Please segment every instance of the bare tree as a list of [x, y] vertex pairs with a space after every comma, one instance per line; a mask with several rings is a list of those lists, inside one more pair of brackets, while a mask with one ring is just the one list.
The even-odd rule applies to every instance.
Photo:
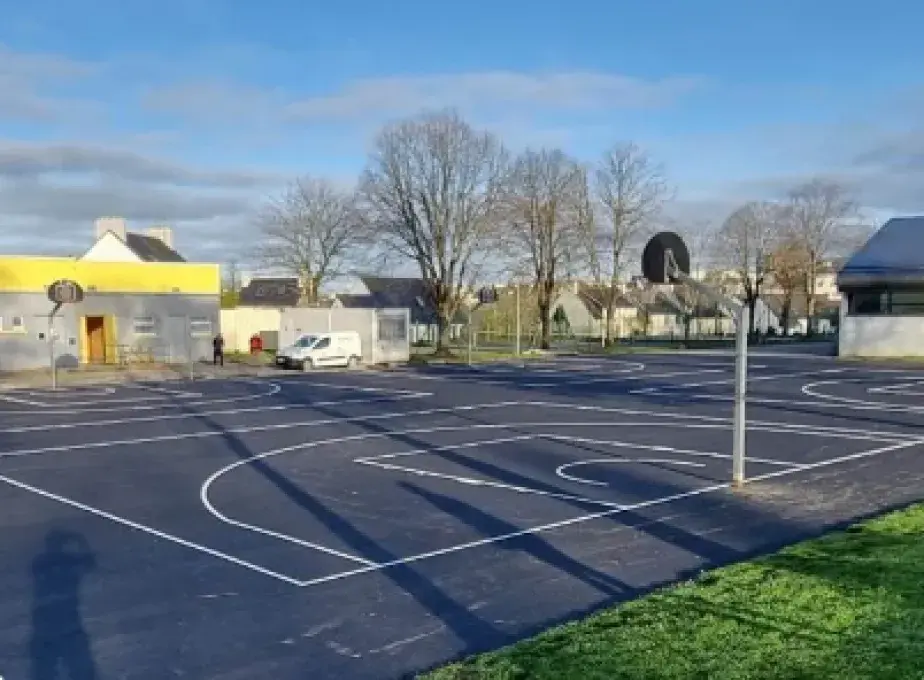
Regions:
[[768, 266], [774, 282], [780, 289], [782, 296], [781, 322], [784, 336], [789, 334], [792, 307], [796, 294], [805, 294], [806, 284], [806, 274], [808, 263], [805, 250], [799, 242], [793, 239], [790, 235], [786, 235], [780, 243], [773, 249], [768, 258]]
[[579, 164], [559, 150], [528, 150], [514, 160], [509, 174], [504, 196], [504, 215], [509, 227], [508, 235], [515, 254], [523, 257], [529, 264], [534, 276], [540, 327], [540, 346], [547, 350], [550, 346], [551, 326], [551, 306], [562, 271], [585, 241], [588, 224], [585, 173]]
[[505, 166], [505, 152], [499, 141], [490, 134], [475, 130], [453, 111], [427, 114], [387, 126], [380, 132], [360, 183], [360, 192], [366, 205], [366, 216], [379, 244], [417, 266], [438, 317], [437, 353], [446, 353], [451, 319], [461, 307], [463, 296], [471, 287], [478, 267], [491, 251], [499, 225], [496, 215], [499, 192]]
[[734, 211], [725, 221], [716, 233], [716, 253], [720, 260], [725, 263], [735, 272], [744, 300], [750, 311], [750, 323], [749, 332], [753, 334], [755, 329], [755, 309], [768, 273], [768, 260], [777, 237], [782, 227], [782, 216], [781, 209], [777, 204], [766, 202], [749, 202]]
[[847, 222], [858, 215], [858, 206], [845, 187], [837, 183], [815, 179], [794, 188], [789, 194], [788, 211], [789, 225], [794, 239], [805, 250], [806, 264], [806, 293], [807, 335], [813, 335], [814, 329], [817, 278], [821, 267], [839, 251], [849, 246], [845, 243], [854, 237], [854, 230]]
[[296, 275], [305, 296], [310, 301], [316, 301], [320, 287], [329, 280], [345, 274], [348, 266], [360, 256], [365, 239], [354, 196], [323, 179], [306, 177], [297, 181], [278, 198], [271, 201], [264, 207], [259, 222], [264, 241], [259, 249], [259, 255], [266, 265]]
[[[669, 193], [662, 168], [653, 162], [644, 151], [634, 144], [619, 144], [608, 150], [596, 166], [593, 179], [593, 193], [598, 208], [597, 217], [590, 230], [590, 259], [595, 280], [606, 290], [606, 299], [601, 301], [608, 320], [612, 317], [628, 253], [640, 243], [661, 211]], [[610, 341], [610, 326], [606, 323], [606, 340]]]

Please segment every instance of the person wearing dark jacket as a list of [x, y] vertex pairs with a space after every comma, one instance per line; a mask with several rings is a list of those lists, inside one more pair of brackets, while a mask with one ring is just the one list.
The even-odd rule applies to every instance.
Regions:
[[219, 333], [213, 340], [213, 365], [219, 365], [223, 366], [224, 352], [224, 341], [223, 336]]

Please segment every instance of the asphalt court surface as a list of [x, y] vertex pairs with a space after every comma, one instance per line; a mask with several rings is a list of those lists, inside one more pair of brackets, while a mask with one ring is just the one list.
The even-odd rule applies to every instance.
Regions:
[[[717, 354], [558, 358], [514, 364], [306, 374], [272, 371], [261, 377], [0, 391], [0, 492], [9, 542], [0, 550], [0, 589], [16, 603], [0, 620], [10, 656], [0, 659], [0, 674], [23, 677], [36, 653], [29, 636], [44, 635], [50, 651], [74, 629], [45, 631], [35, 621], [36, 559], [51, 552], [54, 563], [76, 563], [62, 544], [82, 543], [95, 564], [80, 592], [81, 625], [101, 676], [164, 677], [170, 672], [198, 677], [399, 677], [464, 654], [497, 646], [578, 612], [627, 597], [691, 571], [733, 559], [892, 501], [880, 492], [864, 507], [826, 507], [830, 515], [797, 520], [730, 493], [733, 356]], [[849, 365], [825, 359], [751, 352], [747, 475], [756, 488], [793, 489], [818, 476], [817, 496], [847, 479], [869, 487], [902, 475], [912, 481], [924, 436], [924, 372]], [[193, 653], [168, 633], [178, 616], [199, 642]], [[139, 642], [113, 648], [129, 628]]]

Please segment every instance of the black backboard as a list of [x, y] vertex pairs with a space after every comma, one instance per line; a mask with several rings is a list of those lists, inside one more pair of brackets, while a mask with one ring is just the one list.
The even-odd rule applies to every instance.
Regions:
[[665, 268], [666, 260], [665, 256], [667, 251], [671, 251], [674, 261], [681, 272], [689, 275], [690, 269], [690, 256], [686, 245], [680, 236], [673, 232], [664, 231], [657, 234], [650, 239], [643, 250], [642, 259], [642, 274], [650, 283], [661, 284], [675, 281], [668, 281]]

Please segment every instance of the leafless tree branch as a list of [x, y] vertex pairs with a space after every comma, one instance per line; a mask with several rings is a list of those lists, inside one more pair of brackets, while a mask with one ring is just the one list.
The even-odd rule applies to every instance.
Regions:
[[500, 183], [504, 172], [506, 158], [504, 148], [494, 136], [474, 129], [453, 111], [427, 114], [387, 126], [379, 135], [360, 183], [360, 191], [371, 230], [380, 245], [417, 265], [439, 318], [440, 331], [436, 351], [445, 351], [450, 321], [461, 306], [463, 296], [484, 258], [490, 252], [498, 227], [496, 216]]
[[297, 276], [307, 298], [312, 301], [316, 300], [320, 287], [329, 280], [345, 274], [349, 265], [360, 253], [365, 237], [356, 207], [355, 199], [351, 194], [340, 190], [326, 180], [306, 177], [297, 181], [279, 197], [270, 201], [263, 209], [260, 220], [260, 229], [263, 237], [258, 254], [265, 264]]
[[[587, 245], [594, 278], [607, 292], [607, 299], [602, 301], [607, 319], [611, 318], [626, 263], [626, 256], [634, 248], [639, 247], [659, 216], [670, 192], [662, 167], [652, 161], [644, 151], [633, 143], [615, 145], [603, 155], [596, 167], [593, 178], [593, 193], [596, 205], [596, 218], [589, 233], [591, 237]], [[606, 334], [609, 341], [609, 324], [606, 323]]]
[[819, 179], [815, 179], [794, 188], [789, 194], [788, 215], [789, 227], [795, 242], [800, 244], [805, 252], [807, 262], [806, 277], [806, 309], [808, 317], [808, 334], [814, 334], [814, 324], [817, 277], [822, 265], [846, 246], [851, 238], [852, 228], [850, 222], [859, 216], [858, 204], [846, 188], [839, 184]]
[[507, 234], [512, 256], [528, 263], [532, 271], [537, 295], [542, 347], [549, 348], [551, 331], [551, 304], [560, 278], [569, 264], [573, 265], [574, 254], [579, 252], [590, 228], [585, 173], [579, 164], [559, 150], [528, 150], [514, 160], [505, 185], [504, 200], [504, 216], [508, 227]]

